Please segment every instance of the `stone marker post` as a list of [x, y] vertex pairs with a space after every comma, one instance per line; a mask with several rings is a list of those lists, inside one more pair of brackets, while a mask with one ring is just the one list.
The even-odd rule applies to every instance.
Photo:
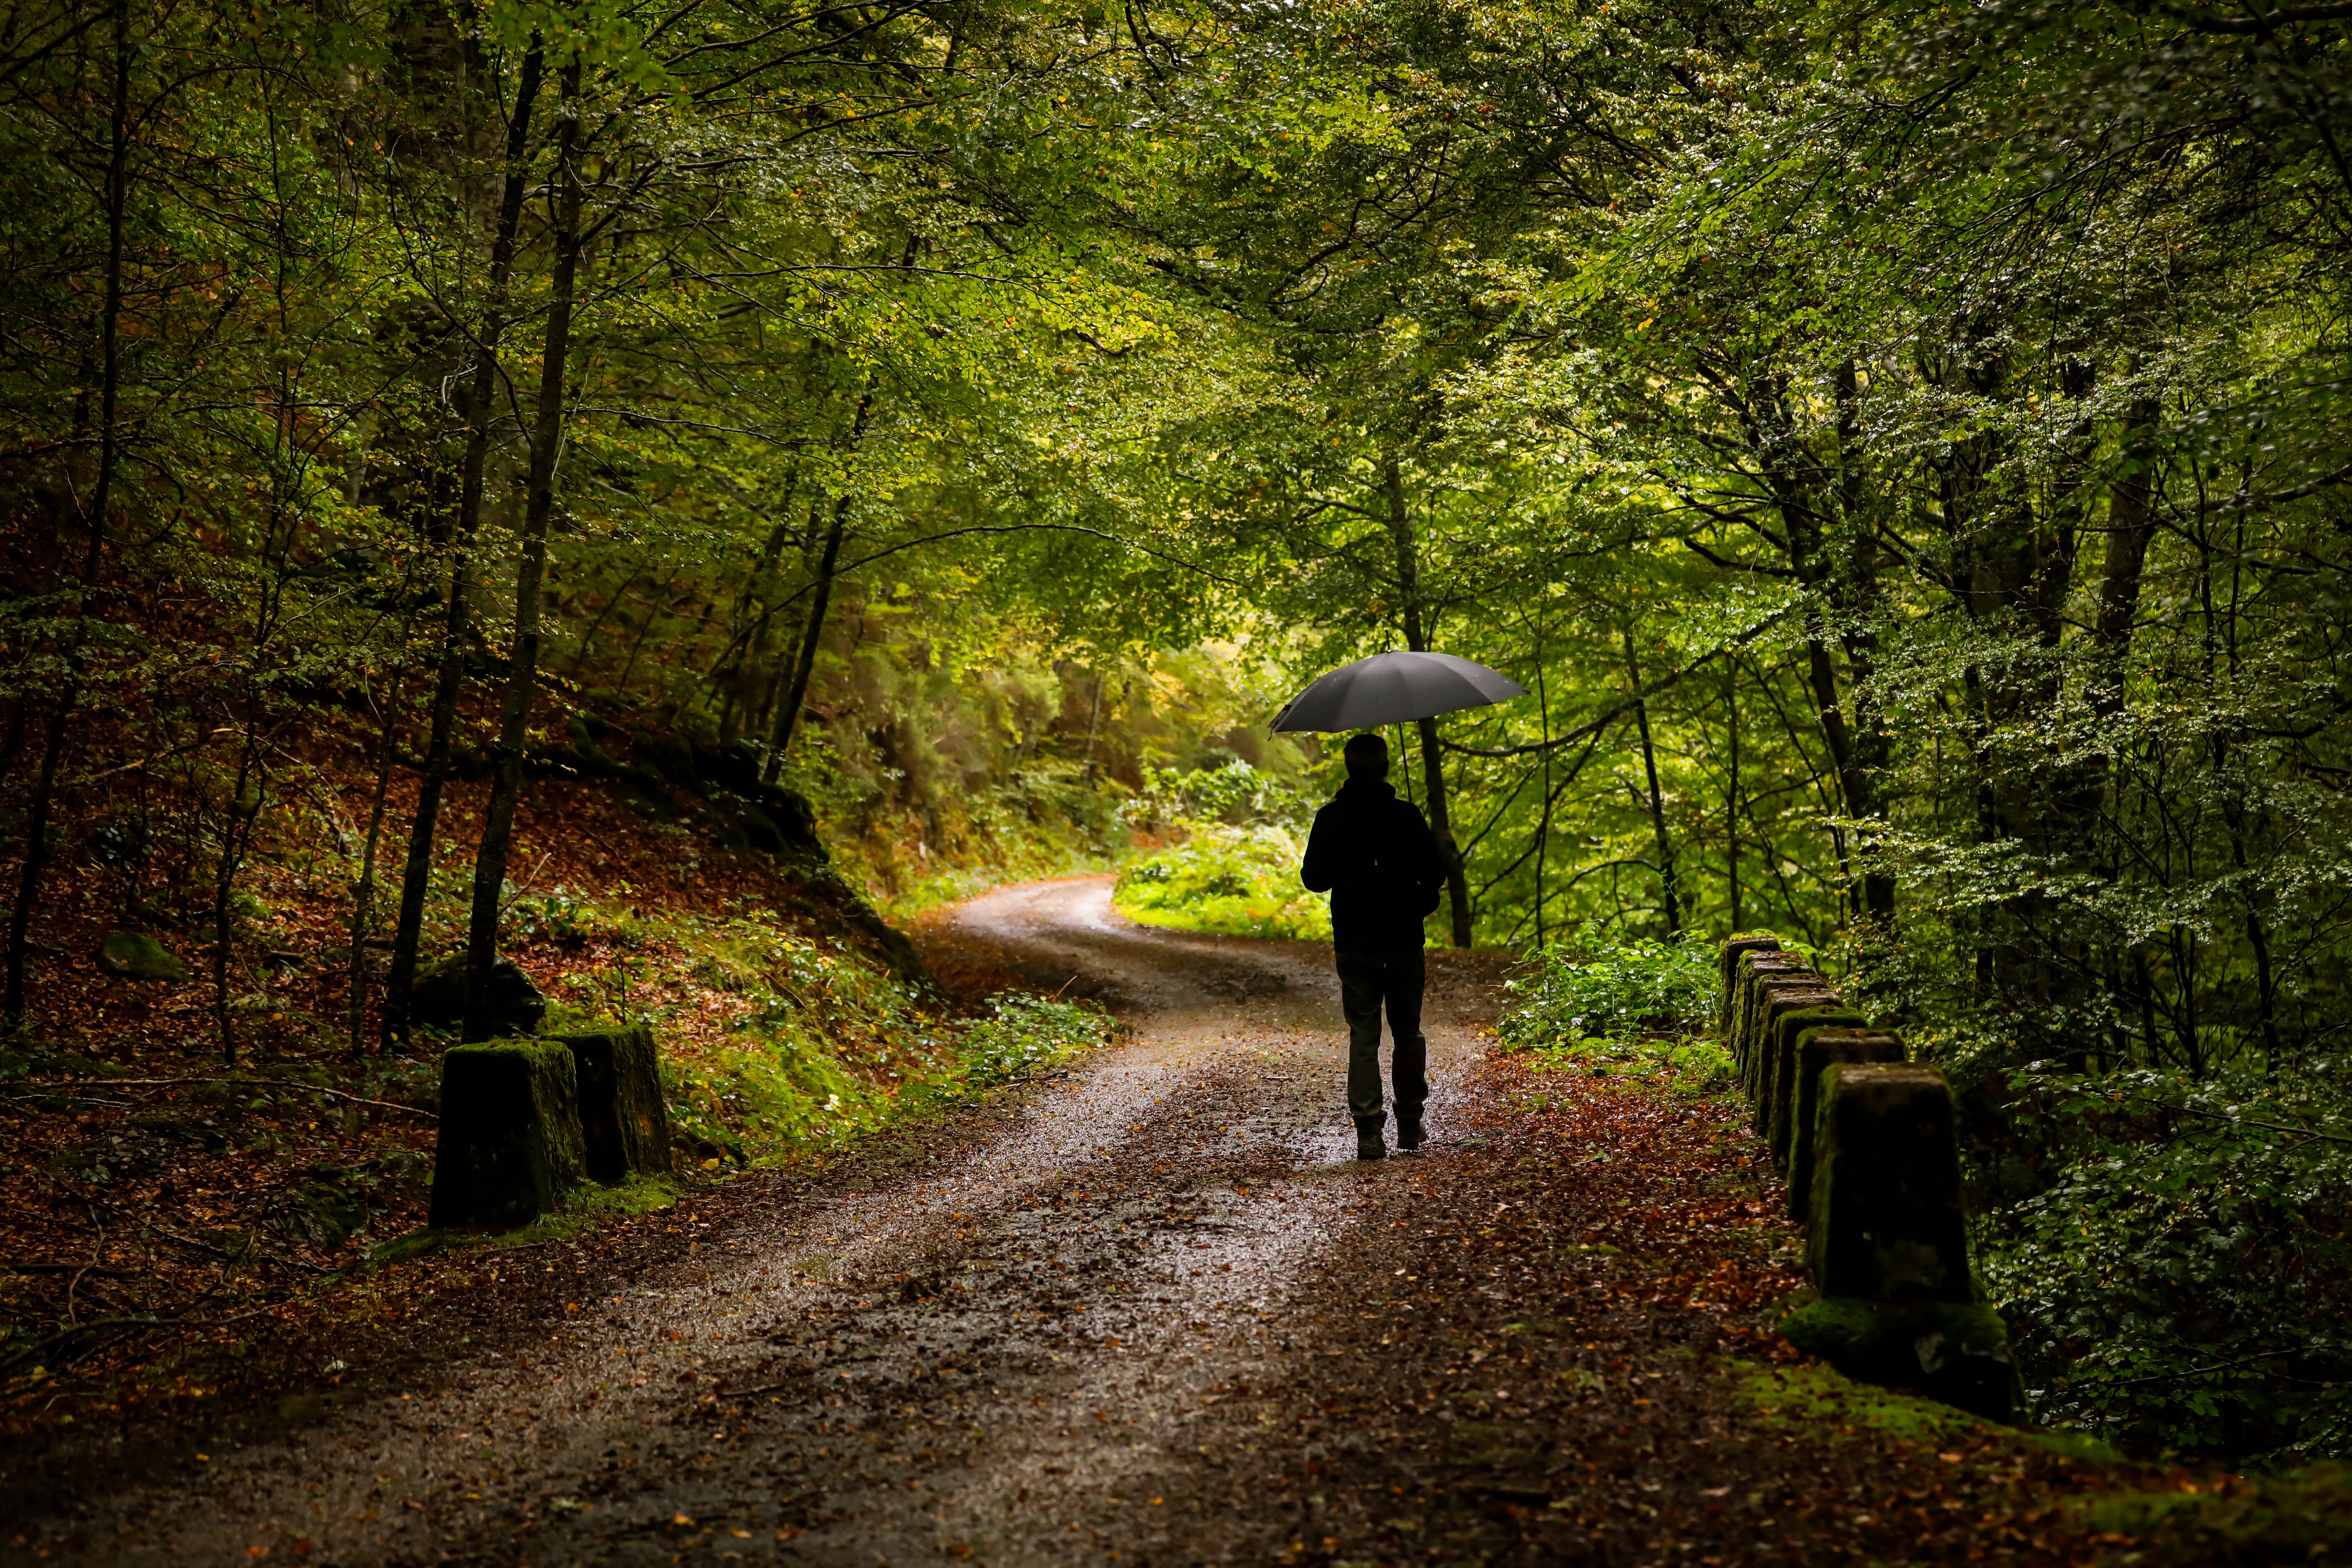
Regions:
[[574, 1058], [586, 1173], [600, 1183], [616, 1183], [630, 1175], [668, 1173], [672, 1163], [666, 1103], [660, 1081], [656, 1044], [649, 1027], [637, 1024], [604, 1032], [557, 1037]]
[[576, 1068], [571, 1048], [555, 1040], [492, 1042], [450, 1048], [443, 1057], [438, 1134], [428, 1222], [433, 1226], [520, 1226], [553, 1210], [583, 1175], [583, 1142], [578, 1109]]
[[1790, 1140], [1786, 1153], [1790, 1219], [1802, 1223], [1809, 1215], [1819, 1107], [1819, 1089], [1824, 1068], [1839, 1063], [1894, 1063], [1905, 1060], [1905, 1048], [1897, 1035], [1865, 1028], [1807, 1026], [1796, 1037], [1788, 1095], [1779, 1109]]
[[1809, 1196], [1807, 1258], [1822, 1294], [1889, 1301], [1971, 1301], [1976, 1297], [1967, 1261], [1952, 1096], [1942, 1072], [1924, 1065], [1839, 1063], [1827, 1067], [1820, 1081], [1813, 1173]]
[[1848, 1375], [1891, 1386], [1912, 1388], [1985, 1416], [2006, 1418], [2021, 1395], [2005, 1326], [1990, 1305], [1979, 1300], [1968, 1263], [1951, 1091], [1940, 1071], [1916, 1064], [1834, 1062], [1821, 1072], [1809, 1206], [1808, 1258], [1822, 1296], [1797, 1306], [1781, 1320], [1781, 1330], [1799, 1349], [1825, 1358]]
[[1765, 1074], [1770, 1061], [1770, 1045], [1785, 1017], [1797, 1013], [1842, 1007], [1843, 995], [1814, 975], [1760, 990], [1751, 1022], [1749, 1059], [1741, 1078], [1753, 1107], [1752, 1124], [1759, 1133], [1768, 1128]]
[[1764, 956], [1745, 959], [1733, 1002], [1733, 1019], [1729, 1040], [1735, 1060], [1744, 1073], [1752, 1050], [1753, 1018], [1759, 995], [1770, 984], [1802, 982], [1820, 984], [1820, 977], [1807, 965], [1790, 957]]
[[1780, 947], [1779, 938], [1774, 933], [1759, 931], [1736, 934], [1722, 943], [1719, 953], [1719, 973], [1721, 991], [1718, 1006], [1718, 1023], [1720, 1035], [1727, 1040], [1734, 1017], [1732, 1005], [1742, 971], [1740, 962], [1744, 954], [1777, 952]]
[[1758, 1096], [1759, 1131], [1766, 1139], [1776, 1163], [1785, 1171], [1790, 1140], [1787, 1119], [1789, 1089], [1794, 1072], [1794, 1054], [1797, 1039], [1807, 1030], [1825, 1026], [1862, 1027], [1872, 1021], [1866, 1016], [1838, 1003], [1786, 1012], [1777, 1018], [1766, 1040], [1759, 1068]]

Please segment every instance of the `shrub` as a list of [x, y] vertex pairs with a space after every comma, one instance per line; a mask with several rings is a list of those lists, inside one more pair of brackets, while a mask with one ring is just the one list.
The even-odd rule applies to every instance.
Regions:
[[1525, 1049], [1592, 1037], [1619, 1041], [1704, 1029], [1712, 1022], [1720, 986], [1713, 946], [1696, 933], [1670, 942], [1645, 938], [1612, 944], [1590, 924], [1567, 942], [1537, 951], [1505, 986], [1507, 998], [1496, 1033], [1507, 1049]]
[[1544, 1068], [1581, 1069], [1596, 1076], [1626, 1075], [1693, 1097], [1725, 1091], [1736, 1081], [1732, 1061], [1718, 1043], [1703, 1033], [1715, 1013], [1718, 984], [1714, 949], [1696, 936], [1672, 942], [1645, 939], [1612, 944], [1589, 925], [1566, 942], [1538, 951], [1505, 985], [1507, 999], [1496, 1030], [1503, 1049], [1531, 1054]]
[[[2035, 1418], [2087, 1428], [2145, 1453], [2172, 1449], [2269, 1465], [2352, 1453], [2352, 1101], [2326, 1079], [2270, 1085], [2255, 1075], [2194, 1081], [2168, 1073], [2128, 1070], [2089, 1079], [2040, 1066], [2012, 1079], [2011, 1130], [2019, 1147], [2042, 1163], [2043, 1189], [1997, 1206], [1976, 1220], [1978, 1258], [1988, 1292], [2010, 1321]], [[2012, 1149], [1997, 1175], [2012, 1190], [2032, 1184], [2032, 1167]]]
[[1207, 932], [1328, 942], [1331, 931], [1326, 896], [1306, 892], [1297, 876], [1304, 846], [1293, 832], [1271, 822], [1241, 826], [1196, 820], [1185, 824], [1185, 841], [1132, 861], [1122, 870], [1113, 891], [1115, 908], [1139, 923]]
[[1008, 990], [990, 998], [988, 1016], [971, 1026], [965, 1037], [964, 1058], [966, 1080], [978, 1084], [1003, 1083], [1025, 1077], [1041, 1068], [1106, 1042], [1115, 1026], [1108, 1016], [1096, 1004], [1058, 1000]]

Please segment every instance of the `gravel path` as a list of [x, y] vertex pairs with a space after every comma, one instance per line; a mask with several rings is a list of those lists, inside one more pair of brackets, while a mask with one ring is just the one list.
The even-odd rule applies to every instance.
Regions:
[[[937, 956], [1016, 969], [1106, 998], [1130, 1026], [1125, 1039], [1024, 1097], [963, 1148], [907, 1174], [847, 1170], [834, 1189], [727, 1206], [684, 1255], [479, 1351], [467, 1349], [288, 1437], [186, 1460], [184, 1475], [118, 1489], [15, 1535], [17, 1550], [125, 1563], [244, 1563], [265, 1554], [313, 1563], [659, 1563], [730, 1557], [848, 1565], [958, 1557], [1002, 1563], [1249, 1559], [1280, 1522], [1186, 1517], [1184, 1476], [1251, 1419], [1225, 1399], [1310, 1353], [1268, 1330], [1371, 1190], [1412, 1181], [1423, 1161], [1358, 1165], [1344, 1103], [1344, 1050], [1325, 950], [1142, 931], [1111, 912], [1106, 879], [1005, 889], [958, 907], [925, 935]], [[1443, 1159], [1451, 1109], [1491, 995], [1474, 968], [1432, 964], [1432, 1158]]]

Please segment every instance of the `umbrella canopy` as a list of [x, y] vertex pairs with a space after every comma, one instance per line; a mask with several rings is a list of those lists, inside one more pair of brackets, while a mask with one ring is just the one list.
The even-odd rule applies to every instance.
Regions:
[[1277, 714], [1271, 727], [1276, 731], [1338, 731], [1368, 729], [1496, 703], [1526, 695], [1526, 689], [1487, 667], [1452, 656], [1425, 652], [1386, 652], [1352, 663], [1319, 677]]

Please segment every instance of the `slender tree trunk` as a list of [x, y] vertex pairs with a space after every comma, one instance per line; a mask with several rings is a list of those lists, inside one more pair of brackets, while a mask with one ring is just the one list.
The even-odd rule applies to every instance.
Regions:
[[1628, 629], [1622, 635], [1629, 679], [1636, 695], [1633, 707], [1647, 784], [1649, 812], [1653, 824], [1661, 887], [1662, 908], [1668, 935], [1678, 932], [1681, 925], [1675, 859], [1663, 807], [1663, 799], [1645, 700], [1640, 697], [1641, 680], [1633, 637]]
[[13, 768], [20, 752], [31, 707], [29, 693], [20, 693], [11, 707], [10, 721], [5, 738], [0, 738], [0, 778], [4, 778]]
[[2153, 483], [2148, 468], [2153, 460], [2153, 433], [2159, 408], [2153, 398], [2135, 398], [2126, 410], [2122, 468], [2110, 488], [2107, 526], [2095, 643], [2099, 663], [2090, 695], [2095, 709], [2105, 717], [2120, 712], [2123, 705], [2122, 660], [2127, 656], [2136, 621], [2146, 555], [2154, 530]]
[[[355, 1059], [364, 1054], [363, 1037], [365, 1007], [365, 941], [373, 918], [377, 861], [397, 733], [397, 715], [406, 668], [404, 660], [396, 666], [387, 700], [380, 713], [380, 744], [361, 869], [355, 889], [348, 974], [349, 1004], [349, 1031], [352, 1055]], [[414, 625], [403, 622], [403, 650]]]
[[1738, 663], [1735, 658], [1726, 657], [1726, 698], [1728, 748], [1726, 816], [1727, 884], [1730, 929], [1734, 933], [1743, 929], [1742, 900], [1738, 871], [1738, 821], [1740, 806], [1740, 744], [1737, 688]]
[[[811, 679], [825, 622], [854, 492], [846, 490], [835, 500], [819, 555], [807, 613], [788, 684], [778, 707], [762, 775], [771, 783], [776, 777], [797, 725]], [[860, 396], [843, 447], [853, 455], [861, 444], [871, 416], [874, 396], [870, 383]]]
[[470, 630], [470, 564], [479, 523], [498, 380], [498, 355], [509, 309], [508, 297], [529, 171], [526, 164], [530, 122], [543, 68], [541, 46], [535, 36], [523, 60], [508, 131], [504, 183], [490, 256], [485, 316], [476, 349], [467, 412], [468, 426], [440, 661], [429, 725], [429, 740], [405, 863], [383, 1017], [383, 1045], [391, 1049], [407, 1032], [409, 1000], [417, 969], [425, 904], [429, 892], [439, 807], [451, 770], [454, 738]]
[[560, 73], [562, 109], [556, 151], [556, 215], [555, 252], [542, 353], [542, 369], [526, 499], [509, 669], [495, 755], [496, 767], [476, 863], [467, 942], [464, 1039], [474, 1042], [489, 1037], [488, 978], [496, 959], [505, 877], [520, 788], [541, 638], [541, 597], [545, 568], [547, 530], [552, 508], [563, 436], [566, 377], [581, 241], [582, 190], [575, 163], [580, 67], [573, 63]]
[[[1446, 869], [1453, 945], [1467, 950], [1472, 944], [1472, 911], [1465, 866], [1451, 825], [1436, 720], [1426, 718], [1417, 721], [1429, 825]], [[1384, 463], [1383, 489], [1389, 510], [1389, 523], [1397, 563], [1404, 635], [1409, 650], [1428, 651], [1425, 624], [1422, 615], [1417, 542], [1406, 506], [1400, 460], [1391, 453]]]
[[41, 759], [26, 814], [26, 843], [6, 939], [5, 987], [0, 987], [0, 1017], [10, 1033], [23, 1028], [30, 925], [49, 854], [48, 835], [57, 783], [69, 721], [79, 700], [83, 656], [83, 636], [102, 560], [104, 529], [120, 456], [121, 338], [130, 142], [130, 77], [131, 56], [126, 4], [118, 0], [112, 9], [113, 74], [109, 132], [109, 156], [103, 198], [108, 237], [100, 323], [100, 442], [98, 471], [84, 518], [87, 533], [68, 651], [67, 677], [53, 703], [44, 735]]
[[835, 500], [823, 544], [811, 593], [811, 600], [791, 679], [777, 710], [767, 765], [768, 776], [772, 780], [790, 744], [810, 684], [824, 629], [852, 497], [845, 493]]
[[[1894, 879], [1883, 868], [1874, 826], [1886, 815], [1877, 782], [1889, 759], [1889, 743], [1872, 689], [1876, 650], [1874, 633], [1850, 626], [1853, 616], [1875, 607], [1878, 575], [1876, 531], [1864, 513], [1867, 449], [1861, 409], [1861, 384], [1855, 363], [1849, 358], [1838, 365], [1835, 381], [1839, 447], [1839, 508], [1844, 522], [1845, 547], [1833, 566], [1832, 601], [1848, 616], [1850, 626], [1840, 635], [1846, 658], [1854, 720], [1840, 762], [1840, 786], [1848, 814], [1860, 825], [1853, 853], [1860, 872], [1857, 910], [1885, 938], [1892, 936], [1895, 913]], [[1833, 685], [1829, 706], [1837, 711]]]
[[223, 837], [213, 892], [214, 941], [212, 957], [215, 1019], [225, 1066], [236, 1067], [237, 1045], [228, 988], [229, 968], [235, 933], [233, 890], [252, 829], [261, 809], [263, 788], [253, 779], [259, 742], [250, 712], [241, 740], [238, 769], [231, 796], [223, 818]]
[[1537, 674], [1540, 733], [1545, 747], [1540, 755], [1543, 804], [1538, 826], [1534, 877], [1536, 946], [1544, 947], [1546, 932], [1545, 921], [1546, 879], [1549, 832], [1554, 807], [1550, 764], [1551, 753], [1548, 689], [1541, 621], [1535, 622], [1535, 670]]

